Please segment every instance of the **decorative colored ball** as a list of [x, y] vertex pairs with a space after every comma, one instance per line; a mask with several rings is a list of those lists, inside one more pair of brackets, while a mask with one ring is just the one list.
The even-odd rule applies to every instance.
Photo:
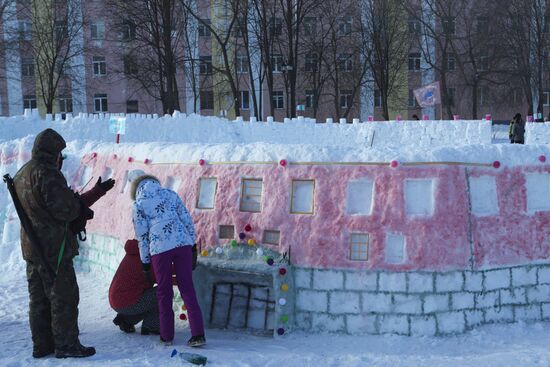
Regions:
[[244, 229], [246, 232], [250, 232], [252, 230], [252, 226], [250, 224], [246, 224], [244, 228]]
[[230, 244], [232, 247], [236, 247], [238, 244], [237, 240], [233, 239], [230, 243]]
[[279, 163], [282, 167], [288, 166], [287, 165], [287, 161], [285, 159], [281, 159]]
[[133, 157], [129, 157], [128, 160], [128, 162], [133, 162], [134, 160], [134, 158]]
[[172, 358], [178, 354], [176, 353], [178, 353], [176, 349], [174, 349], [171, 354], [171, 358]]
[[256, 250], [256, 254], [259, 256], [263, 256], [263, 249], [259, 248]]
[[93, 152], [91, 155], [92, 158], [96, 158], [98, 154], [96, 153], [98, 152]]
[[184, 313], [183, 313], [179, 315], [179, 319], [184, 321], [187, 320], [187, 315]]
[[275, 263], [274, 262], [273, 258], [269, 257], [266, 262], [268, 262], [266, 263], [271, 266]]
[[398, 161], [394, 160], [390, 162], [390, 166], [393, 168], [399, 167], [397, 166], [399, 165]]
[[247, 241], [248, 245], [253, 246], [257, 243], [256, 242], [255, 240], [251, 238], [252, 239], [250, 239]]
[[240, 233], [239, 234], [239, 239], [244, 240], [246, 236], [247, 235], [243, 232], [242, 232]]
[[493, 164], [492, 164], [495, 169], [498, 169], [501, 165], [502, 164], [498, 161], [494, 161]]
[[218, 254], [218, 255], [223, 253], [223, 249], [221, 247], [217, 247], [215, 250], [215, 253]]
[[185, 311], [187, 310], [186, 306], [184, 303], [182, 306], [182, 310]]
[[206, 162], [204, 159], [200, 159], [199, 161], [199, 165], [202, 166], [204, 166]]
[[288, 322], [289, 318], [289, 316], [285, 314], [286, 315], [282, 315], [281, 318], [281, 322], [285, 323]]
[[205, 249], [201, 251], [201, 256], [203, 257], [207, 257], [209, 253], [208, 250]]
[[286, 292], [289, 290], [289, 285], [285, 283], [286, 284], [282, 284], [281, 287], [281, 291]]
[[149, 164], [151, 162], [147, 157], [144, 161], [144, 164]]
[[286, 305], [287, 302], [285, 298], [280, 298], [278, 302], [280, 306], [281, 305], [282, 306]]
[[283, 328], [278, 328], [277, 330], [277, 334], [280, 335], [284, 335], [285, 331], [285, 329]]
[[286, 274], [287, 272], [286, 268], [280, 268], [279, 270], [279, 274], [282, 276]]
[[539, 155], [539, 161], [542, 163], [546, 162], [546, 158], [545, 155], [541, 155], [540, 157]]

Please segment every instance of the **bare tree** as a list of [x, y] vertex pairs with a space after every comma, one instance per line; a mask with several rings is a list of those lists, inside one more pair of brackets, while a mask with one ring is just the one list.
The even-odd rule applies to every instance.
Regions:
[[34, 57], [34, 67], [39, 97], [44, 104], [47, 113], [53, 113], [55, 100], [60, 86], [64, 86], [70, 83], [79, 83], [78, 77], [74, 74], [75, 61], [84, 54], [84, 44], [82, 38], [82, 30], [85, 24], [81, 15], [80, 2], [76, 0], [34, 0], [30, 2], [20, 2], [20, 17], [28, 19], [32, 24], [31, 28], [22, 29], [18, 40], [20, 48]]
[[403, 24], [406, 13], [402, 0], [361, 0], [362, 10], [364, 20], [361, 24], [361, 36], [364, 53], [364, 57], [371, 69], [375, 84], [381, 95], [383, 117], [389, 121], [389, 105], [404, 105], [403, 98], [399, 98], [403, 87], [406, 83], [408, 74], [406, 67], [408, 58], [409, 42], [407, 29]]

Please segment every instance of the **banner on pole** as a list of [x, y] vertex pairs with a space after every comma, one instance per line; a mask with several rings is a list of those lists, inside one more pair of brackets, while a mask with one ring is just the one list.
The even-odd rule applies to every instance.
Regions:
[[440, 86], [438, 81], [433, 83], [429, 84], [418, 89], [414, 90], [414, 94], [419, 106], [423, 108], [428, 107], [432, 107], [441, 103], [441, 99]]
[[119, 134], [124, 135], [126, 130], [126, 117], [116, 116], [112, 116], [109, 120], [109, 132], [115, 134]]

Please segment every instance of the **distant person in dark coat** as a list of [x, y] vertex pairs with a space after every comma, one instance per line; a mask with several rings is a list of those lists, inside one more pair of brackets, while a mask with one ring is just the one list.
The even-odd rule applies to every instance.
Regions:
[[525, 127], [525, 123], [522, 118], [521, 114], [517, 113], [514, 117], [510, 123], [509, 136], [512, 144], [524, 144]]

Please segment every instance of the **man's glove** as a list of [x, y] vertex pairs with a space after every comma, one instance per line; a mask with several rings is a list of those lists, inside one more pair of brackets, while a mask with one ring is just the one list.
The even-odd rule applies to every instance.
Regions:
[[152, 285], [154, 283], [152, 278], [151, 271], [151, 264], [149, 263], [142, 263], [142, 268], [143, 274], [145, 278], [146, 282]]
[[103, 191], [106, 192], [107, 192], [112, 189], [115, 183], [115, 180], [111, 178], [103, 182], [101, 176], [100, 176], [97, 181], [94, 187], [99, 188]]

